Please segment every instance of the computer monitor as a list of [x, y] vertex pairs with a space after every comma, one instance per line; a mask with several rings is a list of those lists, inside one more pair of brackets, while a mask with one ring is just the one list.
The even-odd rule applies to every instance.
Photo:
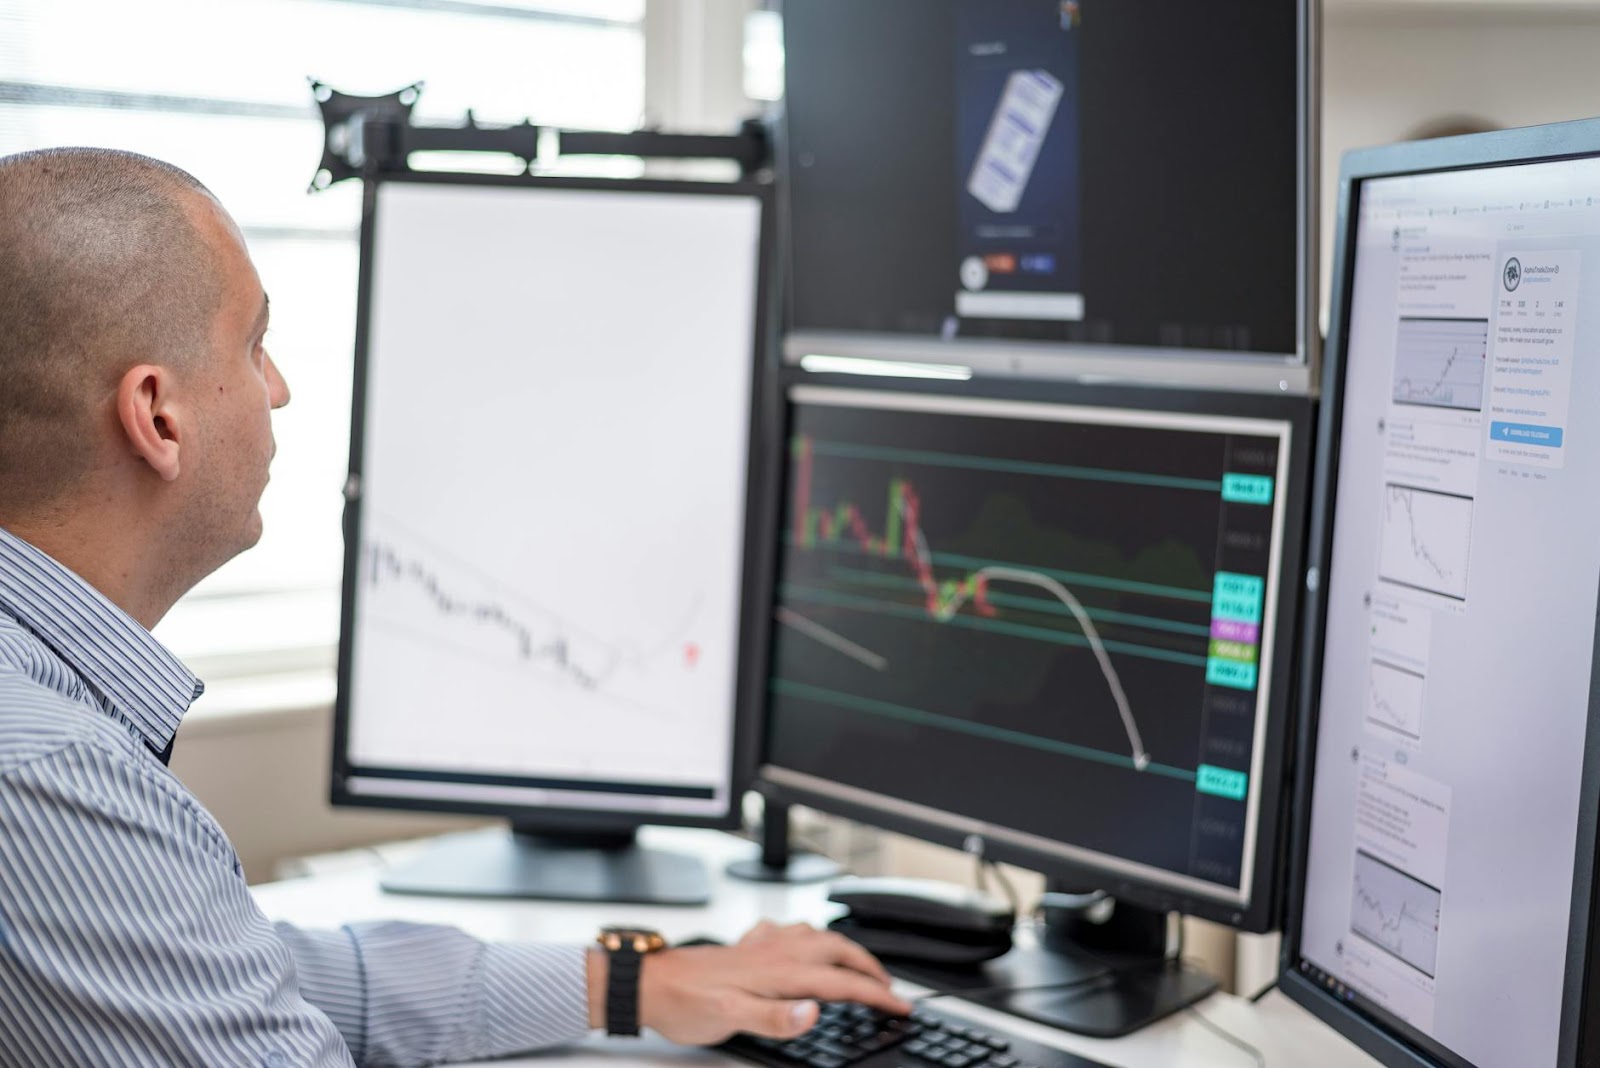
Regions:
[[1302, 779], [1282, 982], [1288, 992], [1387, 1064], [1534, 1068], [1595, 1063], [1596, 993], [1591, 973], [1597, 786], [1594, 669], [1600, 554], [1600, 378], [1593, 333], [1600, 320], [1600, 123], [1589, 122], [1353, 152], [1344, 159], [1334, 294], [1312, 546]]
[[1313, 103], [1315, 21], [1304, 2], [1205, 4], [1184, 0], [806, 0], [784, 5], [785, 85], [780, 161], [785, 183], [789, 302], [785, 351], [789, 357], [861, 356], [956, 364], [1037, 378], [1099, 373], [1208, 383], [1213, 388], [1277, 388], [1277, 375], [1308, 392], [1307, 362], [1315, 348], [1312, 215], [1316, 136]]
[[[766, 738], [760, 776], [765, 792], [1115, 894], [1123, 906], [1192, 913], [1255, 931], [1273, 922], [1306, 472], [1309, 465], [1309, 402], [1302, 398], [992, 381], [892, 388], [798, 382], [789, 389], [781, 553], [776, 565]], [[1023, 1012], [1060, 1023], [1044, 1003], [1064, 999], [1058, 992]]]
[[[332, 789], [335, 804], [506, 816], [519, 833], [455, 838], [417, 869], [390, 872], [389, 889], [690, 902], [705, 899], [709, 884], [700, 861], [625, 848], [641, 823], [734, 827], [749, 765], [747, 721], [762, 680], [746, 676], [746, 516], [753, 429], [769, 346], [765, 301], [769, 193], [761, 185], [404, 174], [368, 182], [362, 240], [361, 304], [346, 531], [346, 562]], [[531, 850], [536, 832], [555, 842], [540, 854]]]

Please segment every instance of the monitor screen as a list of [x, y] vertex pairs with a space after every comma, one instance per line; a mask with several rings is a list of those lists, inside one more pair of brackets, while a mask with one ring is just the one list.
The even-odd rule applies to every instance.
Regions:
[[748, 462], [763, 247], [764, 193], [753, 187], [584, 182], [448, 183], [418, 178], [379, 184], [370, 219], [366, 346], [358, 380], [335, 790], [348, 800], [514, 813], [574, 810], [661, 822], [725, 819], [733, 807]]
[[1301, 356], [1301, 270], [1296, 241], [1303, 206], [1301, 33], [1298, 3], [1197, 4], [1187, 0], [808, 0], [785, 6], [786, 142], [791, 279], [790, 330], [805, 335], [860, 334], [968, 341], [1045, 342], [1089, 346]]
[[1558, 1062], [1575, 884], [1583, 764], [1591, 695], [1600, 557], [1600, 443], [1583, 413], [1600, 412], [1600, 367], [1582, 357], [1600, 311], [1600, 161], [1592, 158], [1364, 179], [1354, 188], [1346, 249], [1344, 379], [1325, 577], [1326, 625], [1322, 635], [1301, 914], [1292, 966], [1407, 1044], [1449, 1065], [1542, 1067]]
[[1118, 406], [798, 386], [791, 393], [786, 513], [775, 606], [765, 778], [782, 786], [960, 836], [973, 833], [1043, 871], [1074, 871], [1238, 909], [1264, 884], [1259, 857], [1275, 835], [1281, 714], [1288, 696], [1275, 664], [1287, 642], [1283, 573], [1286, 531], [1298, 531], [1290, 486], [1295, 429], [1290, 420]]

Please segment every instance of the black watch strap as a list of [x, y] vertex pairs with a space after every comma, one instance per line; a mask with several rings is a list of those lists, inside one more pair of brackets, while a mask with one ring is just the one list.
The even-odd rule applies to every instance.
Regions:
[[608, 1035], [634, 1037], [639, 1035], [639, 984], [643, 955], [629, 943], [618, 948], [607, 950], [609, 959], [606, 998], [606, 1022]]

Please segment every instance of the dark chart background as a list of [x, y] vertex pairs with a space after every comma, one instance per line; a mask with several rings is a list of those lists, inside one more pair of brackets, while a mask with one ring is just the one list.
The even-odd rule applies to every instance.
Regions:
[[[1293, 2], [1202, 4], [1187, 0], [1085, 0], [1071, 34], [1074, 53], [1056, 69], [1077, 68], [1069, 87], [1077, 129], [1069, 158], [1040, 160], [1029, 186], [1060, 181], [1061, 238], [1080, 247], [1059, 252], [1064, 272], [1076, 260], [1081, 283], [1049, 287], [1084, 293], [1087, 318], [1081, 322], [961, 319], [957, 335], [1282, 353], [1296, 352], [1297, 18]], [[962, 67], [974, 33], [1036, 23], [1031, 39], [1063, 40], [1059, 0], [804, 0], [785, 6], [788, 219], [791, 254], [791, 330], [864, 331], [939, 336], [953, 319], [963, 249], [965, 181], [959, 117], [981, 80]], [[1018, 55], [1018, 64], [1039, 66], [1036, 55]], [[1056, 129], [1047, 151], [1065, 150]]]
[[[1247, 801], [1198, 791], [1200, 764], [1224, 768], [1242, 785], [1252, 757], [1257, 691], [1207, 683], [1216, 572], [1266, 576], [1274, 508], [1223, 501], [1223, 473], [1276, 475], [1278, 440], [1268, 437], [804, 404], [794, 407], [772, 667], [768, 759], [778, 766], [1234, 887], [1239, 881]], [[1038, 585], [991, 578], [982, 596], [969, 592], [944, 620], [930, 603], [916, 556], [931, 564], [935, 601], [951, 602], [974, 573], [1001, 564], [1054, 578], [1086, 607], [1124, 689], [1150, 765], [1142, 771], [1108, 682], [1067, 603]], [[905, 547], [914, 528], [926, 555]]]

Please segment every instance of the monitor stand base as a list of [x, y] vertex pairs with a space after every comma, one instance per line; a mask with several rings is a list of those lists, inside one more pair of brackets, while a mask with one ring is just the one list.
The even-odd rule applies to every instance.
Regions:
[[741, 880], [762, 883], [797, 885], [824, 881], [837, 878], [843, 873], [838, 863], [820, 854], [802, 852], [790, 854], [782, 866], [768, 865], [759, 856], [729, 862], [726, 869], [728, 876]]
[[1110, 958], [1094, 960], [1040, 947], [1016, 947], [1001, 958], [975, 969], [950, 970], [888, 961], [891, 972], [904, 979], [1032, 1021], [1090, 1037], [1111, 1038], [1126, 1035], [1202, 1000], [1217, 989], [1218, 983], [1173, 961], [1126, 970]]
[[639, 847], [633, 834], [534, 833], [494, 828], [446, 836], [428, 847], [421, 856], [387, 871], [380, 884], [388, 892], [439, 896], [517, 898], [637, 904], [695, 906], [710, 901], [710, 879], [703, 861], [690, 856]]
[[906, 980], [1032, 1021], [1095, 1038], [1117, 1038], [1195, 1004], [1218, 989], [1217, 981], [1168, 956], [1165, 943], [1166, 915], [1116, 901], [1116, 923], [1088, 928], [1075, 918], [1043, 909], [1047, 920], [1040, 933], [1020, 931], [1016, 946], [1002, 957], [973, 968], [952, 969], [887, 960], [890, 971]]

